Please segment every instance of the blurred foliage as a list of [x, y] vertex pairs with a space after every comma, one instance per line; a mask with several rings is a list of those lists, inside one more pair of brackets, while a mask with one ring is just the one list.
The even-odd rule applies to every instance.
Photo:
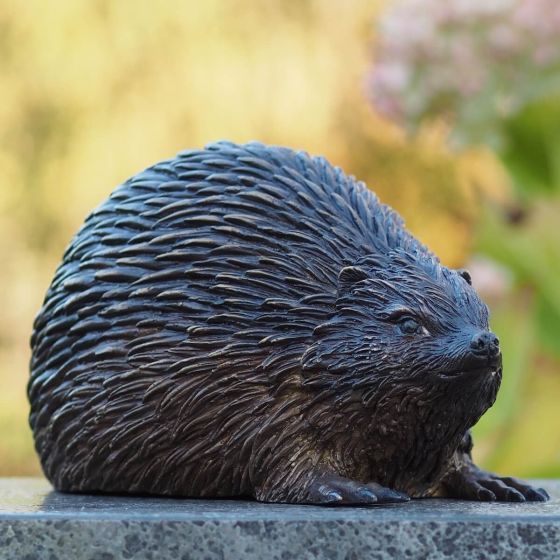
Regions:
[[[344, 3], [317, 0], [205, 1], [170, 0], [156, 7], [150, 1], [112, 2], [105, 0], [42, 2], [5, 0], [0, 5], [0, 257], [0, 475], [39, 473], [27, 422], [28, 409], [25, 392], [29, 354], [28, 343], [32, 321], [65, 246], [88, 212], [105, 198], [116, 185], [139, 170], [182, 149], [224, 138], [242, 142], [252, 139], [299, 148], [324, 156], [364, 181], [405, 217], [410, 228], [451, 266], [463, 265], [476, 241], [478, 246], [519, 272], [519, 289], [523, 290], [523, 261], [512, 238], [511, 246], [492, 243], [505, 227], [494, 214], [483, 214], [484, 199], [500, 209], [512, 204], [508, 180], [498, 162], [485, 150], [473, 150], [458, 157], [445, 149], [444, 130], [434, 124], [412, 141], [372, 112], [363, 96], [363, 79], [370, 61], [371, 24], [382, 3], [369, 0], [350, 0]], [[547, 356], [541, 380], [535, 360], [544, 360], [534, 344], [542, 337], [527, 318], [558, 301], [550, 274], [547, 289], [530, 287], [526, 299], [511, 293], [509, 303], [496, 303], [496, 324], [508, 358], [504, 389], [496, 407], [480, 426], [480, 457], [489, 464], [518, 475], [558, 472], [558, 426], [548, 418], [546, 437], [556, 439], [556, 456], [535, 443], [534, 421], [553, 411], [551, 397], [558, 388], [557, 362]], [[530, 244], [538, 241], [522, 235], [529, 264], [546, 268], [546, 256]], [[482, 217], [486, 229], [475, 239], [476, 227]], [[549, 238], [546, 231], [536, 234], [539, 244]]]
[[509, 170], [519, 196], [525, 207], [519, 223], [509, 223], [494, 212], [487, 211], [480, 223], [476, 248], [508, 268], [514, 278], [514, 289], [509, 295], [506, 309], [503, 304], [492, 309], [494, 325], [509, 352], [505, 355], [504, 370], [507, 374], [496, 406], [477, 426], [476, 433], [487, 436], [485, 457], [488, 465], [497, 470], [505, 470], [509, 464], [519, 465], [522, 470], [540, 477], [560, 476], [560, 415], [558, 411], [558, 399], [560, 392], [560, 237], [558, 221], [560, 210], [560, 95], [530, 106], [506, 124], [506, 143], [501, 153], [505, 166]]
[[540, 350], [550, 352], [560, 358], [560, 291], [558, 281], [560, 277], [560, 231], [558, 227], [558, 219], [560, 215], [560, 198], [541, 200], [535, 203], [522, 227], [512, 227], [490, 215], [484, 221], [480, 233], [479, 243], [485, 252], [506, 265], [513, 273], [518, 284], [532, 290], [533, 312], [537, 317], [536, 325], [537, 333], [536, 343]]
[[[507, 347], [513, 350], [506, 358], [507, 375], [497, 406], [476, 426], [479, 434], [488, 434], [486, 461], [492, 469], [503, 470], [511, 463], [538, 477], [560, 477], [560, 415], [558, 411], [558, 398], [560, 394], [560, 260], [560, 232], [558, 221], [560, 214], [560, 93], [527, 105], [521, 112], [503, 122], [504, 142], [498, 152], [512, 179], [516, 195], [526, 209], [518, 225], [507, 223], [494, 213], [488, 212], [481, 221], [478, 236], [478, 248], [504, 266], [513, 274], [515, 288], [510, 297], [510, 309], [494, 310], [495, 326], [512, 339]], [[496, 323], [501, 319], [506, 321], [502, 324]]]
[[503, 161], [512, 174], [516, 188], [523, 200], [529, 203], [535, 196], [560, 194], [560, 93], [528, 105], [523, 111], [504, 122], [505, 142], [500, 152]]
[[558, 398], [560, 394], [560, 292], [557, 279], [560, 273], [560, 236], [557, 223], [560, 209], [560, 199], [537, 200], [523, 224], [512, 225], [490, 212], [482, 219], [478, 234], [478, 248], [505, 266], [513, 275], [514, 289], [492, 307], [492, 323], [504, 349], [504, 379], [497, 403], [480, 421], [474, 430], [480, 444], [476, 450], [489, 468], [505, 472], [513, 465], [521, 472], [536, 477], [560, 477], [560, 426], [558, 408]]

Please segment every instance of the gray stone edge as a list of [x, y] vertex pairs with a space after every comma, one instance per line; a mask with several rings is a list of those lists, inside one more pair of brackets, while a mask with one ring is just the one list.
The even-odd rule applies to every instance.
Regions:
[[181, 560], [248, 559], [325, 559], [341, 560], [406, 558], [412, 560], [429, 558], [440, 559], [560, 559], [560, 523], [548, 523], [533, 520], [529, 521], [419, 521], [407, 519], [384, 521], [349, 520], [277, 521], [175, 521], [164, 519], [147, 521], [98, 519], [42, 519], [17, 517], [12, 519], [4, 518], [1, 523], [0, 540], [0, 558], [8, 560], [19, 558], [55, 560], [61, 558], [96, 560], [177, 558]]
[[560, 527], [560, 514], [527, 515], [521, 514], [512, 515], [442, 512], [444, 513], [432, 513], [424, 511], [420, 513], [402, 510], [400, 513], [388, 515], [385, 509], [382, 517], [376, 518], [375, 506], [369, 509], [371, 517], [345, 517], [343, 508], [332, 508], [337, 515], [330, 515], [322, 519], [317, 517], [317, 510], [310, 517], [301, 511], [269, 514], [263, 511], [244, 513], [241, 519], [238, 513], [221, 512], [210, 515], [187, 512], [173, 513], [151, 513], [115, 512], [39, 511], [31, 513], [0, 513], [0, 528], [6, 523], [36, 521], [44, 523], [51, 521], [93, 522], [104, 521], [116, 523], [127, 522], [141, 522], [146, 524], [164, 522], [187, 524], [216, 523], [220, 524], [251, 523], [261, 522], [266, 523], [360, 523], [375, 526], [385, 523], [398, 523], [413, 522], [419, 525], [432, 523], [443, 524], [455, 523], [474, 524], [498, 523], [504, 525], [523, 523], [531, 525], [543, 524]]

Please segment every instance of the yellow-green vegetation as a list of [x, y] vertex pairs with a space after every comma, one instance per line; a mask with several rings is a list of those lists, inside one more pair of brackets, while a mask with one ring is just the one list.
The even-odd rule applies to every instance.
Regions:
[[[445, 149], [441, 131], [432, 126], [411, 143], [370, 109], [364, 95], [364, 78], [371, 58], [372, 24], [381, 2], [362, 0], [327, 2], [320, 0], [237, 0], [170, 0], [164, 3], [63, 0], [53, 2], [4, 0], [0, 5], [0, 411], [0, 475], [39, 473], [27, 422], [28, 342], [32, 321], [67, 242], [85, 217], [117, 184], [139, 170], [182, 149], [224, 138], [240, 141], [254, 139], [318, 152], [363, 180], [404, 215], [412, 230], [451, 266], [463, 265], [476, 242], [499, 261], [505, 246], [491, 243], [493, 236], [505, 235], [495, 210], [508, 202], [508, 181], [488, 152], [472, 152], [459, 158]], [[554, 399], [560, 390], [558, 359], [538, 344], [541, 334], [533, 316], [537, 299], [533, 283], [522, 293], [513, 291], [496, 305], [495, 321], [507, 358], [504, 390], [496, 408], [479, 429], [480, 458], [490, 466], [518, 475], [560, 474], [560, 429]], [[546, 267], [539, 259], [539, 248], [528, 236], [526, 257]], [[559, 297], [552, 277], [546, 285], [552, 298]], [[490, 224], [477, 240], [475, 230], [480, 221]], [[483, 214], [484, 201], [491, 200], [495, 213]], [[516, 252], [514, 243], [506, 250]]]
[[560, 236], [557, 222], [560, 214], [560, 201], [557, 196], [543, 200], [535, 200], [524, 222], [515, 226], [507, 225], [490, 213], [482, 218], [479, 229], [478, 244], [486, 253], [507, 266], [515, 281], [515, 287], [504, 299], [493, 306], [493, 326], [503, 342], [504, 354], [504, 381], [497, 403], [476, 427], [476, 433], [481, 436], [484, 446], [479, 449], [489, 467], [503, 472], [512, 466], [531, 476], [560, 476], [560, 416], [558, 404], [560, 393], [560, 291], [558, 281], [560, 274]]

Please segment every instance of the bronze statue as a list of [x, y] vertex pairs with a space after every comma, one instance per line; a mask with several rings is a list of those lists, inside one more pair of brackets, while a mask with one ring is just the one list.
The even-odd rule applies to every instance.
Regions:
[[186, 151], [129, 179], [90, 215], [66, 251], [34, 325], [30, 384], [31, 425], [45, 474], [59, 491], [133, 493], [194, 497], [253, 497], [260, 501], [320, 504], [374, 504], [432, 496], [501, 501], [546, 501], [547, 493], [512, 478], [503, 478], [480, 470], [472, 463], [470, 429], [495, 400], [502, 374], [498, 340], [488, 329], [488, 311], [471, 286], [468, 272], [448, 269], [404, 228], [402, 220], [367, 188], [321, 158], [283, 148], [220, 142], [199, 151]]

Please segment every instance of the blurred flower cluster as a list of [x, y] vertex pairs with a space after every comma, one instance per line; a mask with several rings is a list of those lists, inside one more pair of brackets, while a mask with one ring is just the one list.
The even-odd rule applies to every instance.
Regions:
[[528, 104], [560, 88], [560, 2], [556, 0], [397, 0], [385, 13], [379, 23], [375, 64], [368, 78], [368, 91], [377, 111], [413, 131], [425, 118], [449, 116], [453, 121], [452, 140], [459, 146], [482, 143], [498, 146], [501, 139], [501, 123], [524, 108]]

